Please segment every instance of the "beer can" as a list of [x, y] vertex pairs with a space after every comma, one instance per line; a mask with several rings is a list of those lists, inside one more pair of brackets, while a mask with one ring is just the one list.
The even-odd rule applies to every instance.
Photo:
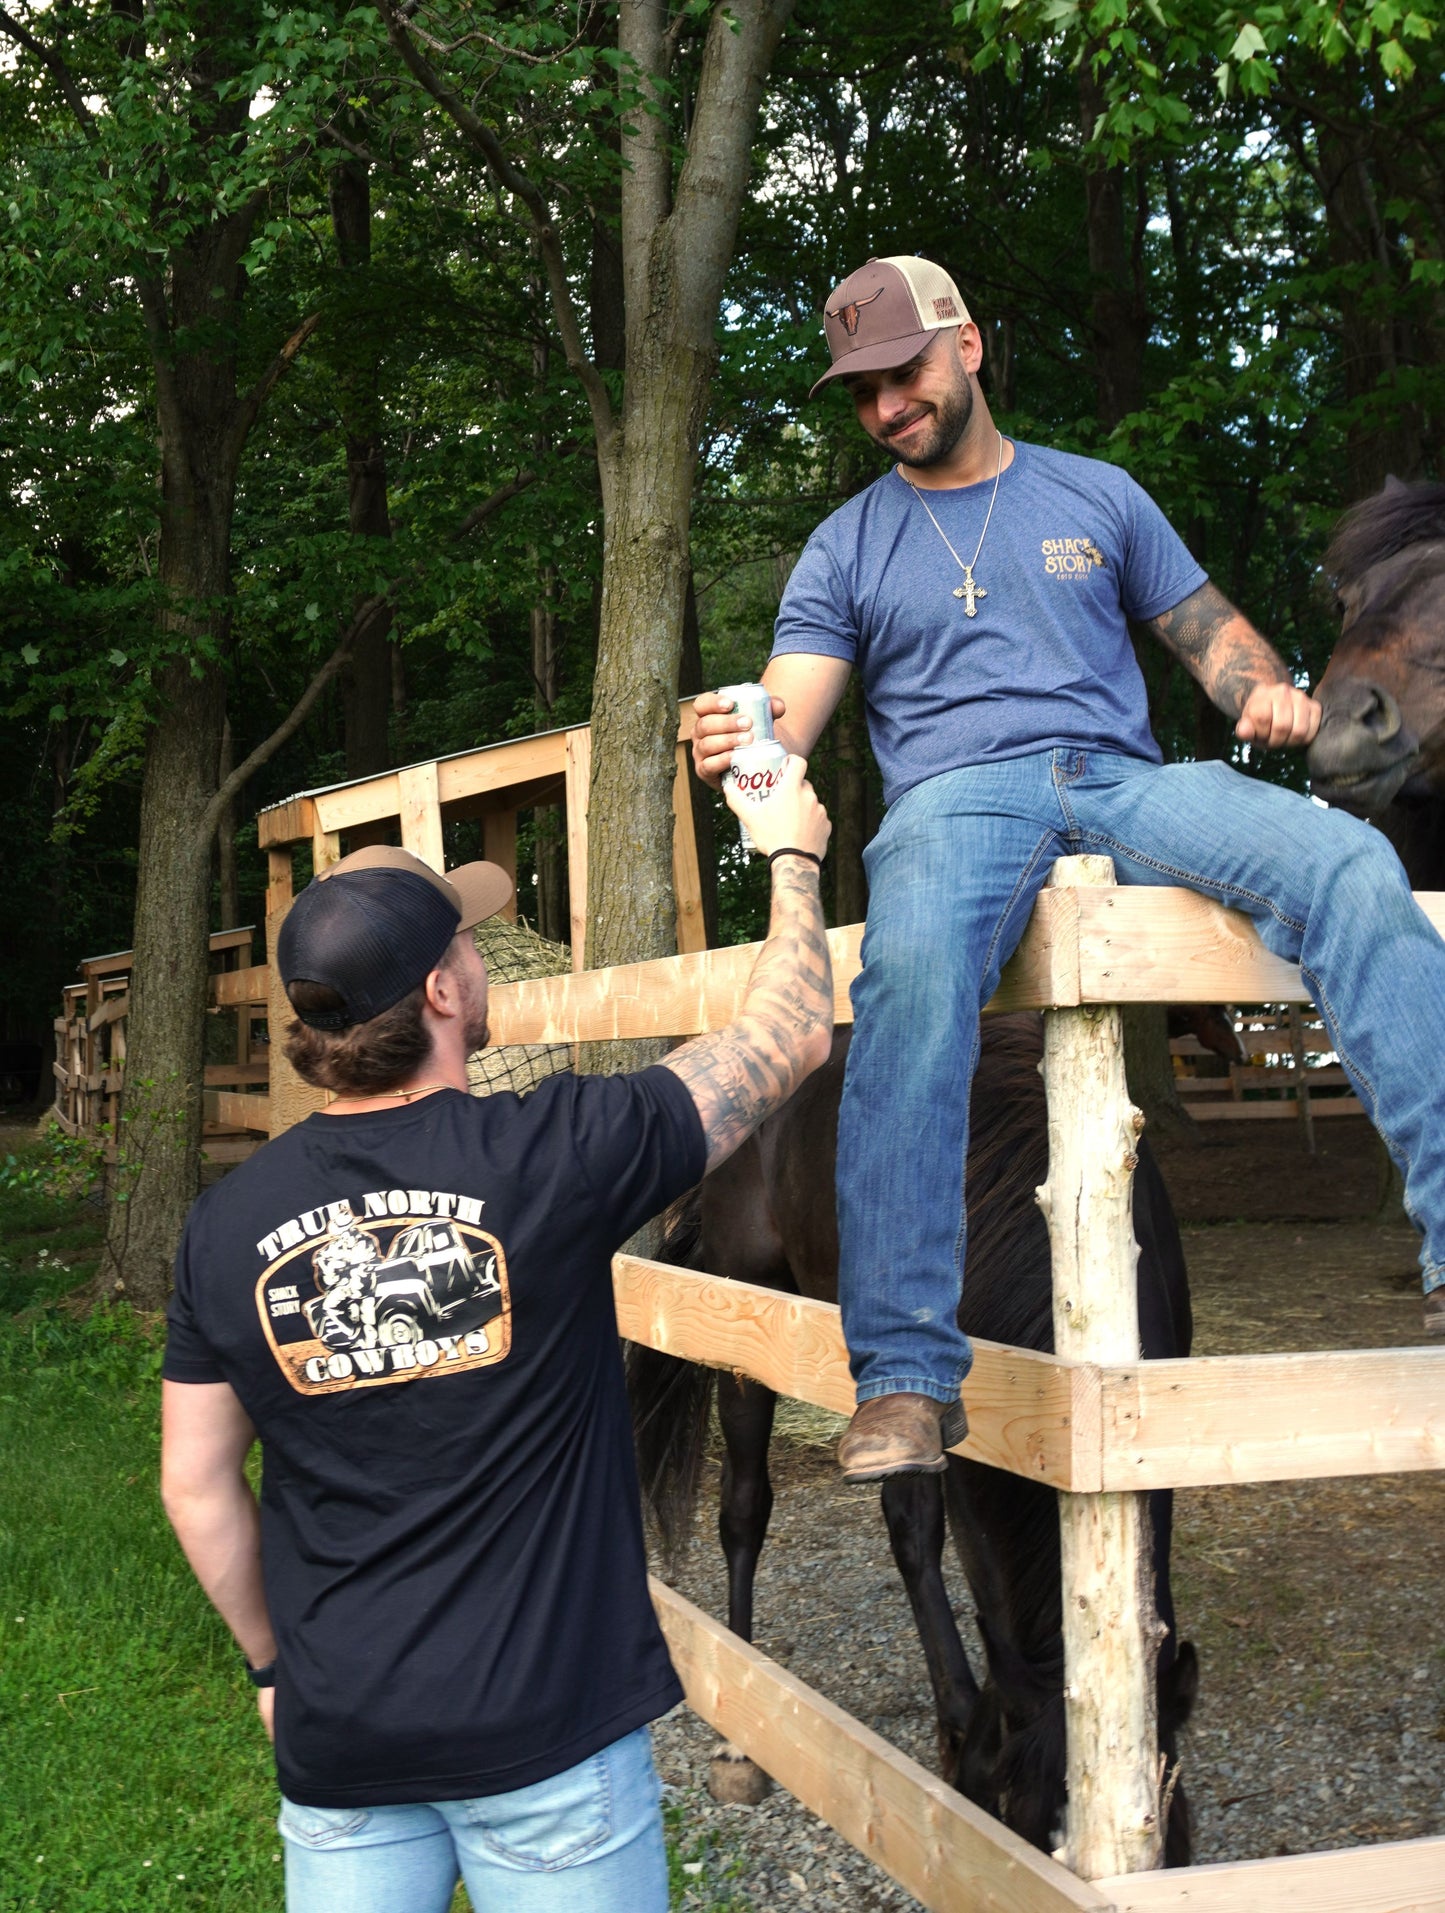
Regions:
[[747, 683], [721, 687], [717, 694], [720, 698], [731, 701], [737, 714], [750, 720], [752, 728], [751, 740], [754, 745], [774, 739], [771, 693], [760, 683]]
[[[725, 779], [747, 803], [765, 802], [780, 785], [788, 754], [782, 743], [772, 739], [735, 748]], [[751, 853], [757, 849], [744, 822], [740, 818], [740, 840], [744, 850]]]

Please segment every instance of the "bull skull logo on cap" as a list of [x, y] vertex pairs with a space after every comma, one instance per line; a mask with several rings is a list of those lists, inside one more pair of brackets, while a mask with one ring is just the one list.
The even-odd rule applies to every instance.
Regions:
[[885, 288], [880, 286], [876, 292], [866, 298], [844, 304], [835, 310], [826, 311], [827, 317], [841, 320], [847, 335], [851, 337], [856, 335], [860, 319], [860, 310], [881, 296]]

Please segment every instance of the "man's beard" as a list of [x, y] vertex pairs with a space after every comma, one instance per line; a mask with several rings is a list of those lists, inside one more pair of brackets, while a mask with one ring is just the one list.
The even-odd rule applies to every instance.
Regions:
[[894, 444], [890, 437], [882, 433], [870, 434], [881, 448], [893, 454], [900, 463], [916, 469], [926, 469], [943, 463], [949, 458], [968, 429], [974, 405], [972, 381], [960, 371], [955, 386], [934, 408], [933, 424], [906, 447]]
[[490, 1038], [488, 1018], [488, 992], [485, 983], [475, 986], [469, 977], [465, 982], [464, 1013], [464, 1029], [466, 1052], [469, 1056], [486, 1047]]

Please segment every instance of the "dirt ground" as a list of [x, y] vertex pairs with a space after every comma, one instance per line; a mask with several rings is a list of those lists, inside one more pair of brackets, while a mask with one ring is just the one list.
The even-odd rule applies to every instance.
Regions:
[[[1181, 1630], [1200, 1653], [1200, 1698], [1183, 1746], [1183, 1776], [1196, 1818], [1196, 1861], [1221, 1861], [1445, 1833], [1445, 1473], [1193, 1490], [1177, 1495], [1173, 1576]], [[1213, 1125], [1198, 1148], [1169, 1153], [1163, 1165], [1183, 1228], [1194, 1299], [1197, 1354], [1412, 1345], [1423, 1340], [1415, 1232], [1373, 1220], [1381, 1172], [1372, 1135], [1362, 1119], [1319, 1124], [1320, 1155], [1305, 1156], [1292, 1123]], [[932, 1729], [923, 1664], [874, 1498], [841, 1487], [830, 1456], [835, 1426], [794, 1409], [773, 1447], [777, 1507], [758, 1587], [758, 1645], [906, 1751], [932, 1766]], [[660, 1730], [660, 1767], [735, 1867], [754, 1908], [895, 1909], [915, 1903], [784, 1795], [755, 1810], [711, 1806], [702, 1787], [711, 1734], [678, 1715]], [[713, 1477], [680, 1586], [714, 1613], [726, 1612]], [[967, 1629], [972, 1603], [955, 1574], [955, 1607]]]

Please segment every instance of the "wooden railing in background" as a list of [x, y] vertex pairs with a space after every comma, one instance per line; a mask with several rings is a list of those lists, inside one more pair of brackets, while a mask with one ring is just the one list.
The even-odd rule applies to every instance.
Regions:
[[[209, 941], [213, 970], [209, 987], [212, 1011], [235, 1013], [234, 1061], [206, 1064], [203, 1151], [212, 1162], [233, 1163], [254, 1152], [269, 1132], [269, 1046], [265, 1040], [269, 968], [252, 964], [255, 928], [250, 926], [215, 933]], [[124, 951], [82, 960], [80, 981], [63, 990], [63, 1014], [55, 1020], [56, 1043], [54, 1119], [68, 1135], [113, 1138], [123, 1089], [132, 951]]]

